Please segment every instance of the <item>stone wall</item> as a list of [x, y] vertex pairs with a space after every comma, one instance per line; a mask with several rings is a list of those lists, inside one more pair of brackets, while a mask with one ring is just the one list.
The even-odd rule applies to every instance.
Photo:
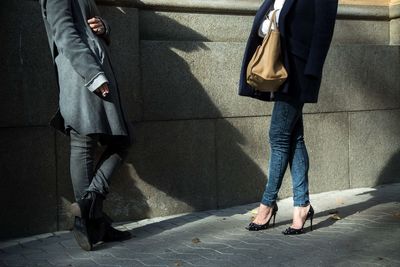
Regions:
[[[111, 194], [106, 206], [108, 213], [118, 221], [131, 220], [199, 210], [212, 209], [259, 201], [267, 176], [268, 152], [268, 128], [272, 104], [237, 96], [237, 86], [242, 54], [255, 11], [262, 0], [196, 0], [166, 1], [162, 0], [122, 1], [103, 0], [99, 2], [104, 17], [108, 19], [113, 29], [113, 39], [111, 49], [124, 103], [135, 126], [136, 142], [125, 165], [114, 177]], [[327, 59], [319, 103], [305, 107], [305, 132], [311, 160], [311, 193], [399, 182], [400, 160], [400, 63], [399, 4], [394, 1], [389, 7], [389, 1], [365, 1], [360, 3], [344, 1], [340, 7], [333, 44]], [[55, 78], [38, 3], [30, 0], [16, 1], [8, 0], [0, 2], [0, 34], [2, 41], [0, 72], [2, 83], [0, 113], [0, 238], [4, 238], [66, 229], [70, 228], [69, 204], [73, 201], [71, 184], [68, 172], [68, 139], [46, 126], [57, 106], [57, 94]], [[290, 174], [286, 174], [280, 198], [291, 196]]]

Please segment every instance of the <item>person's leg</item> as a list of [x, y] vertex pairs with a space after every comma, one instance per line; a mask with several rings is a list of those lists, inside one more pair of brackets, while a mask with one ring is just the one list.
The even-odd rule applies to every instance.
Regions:
[[291, 144], [292, 134], [297, 121], [301, 116], [302, 108], [302, 104], [296, 104], [284, 101], [276, 101], [272, 114], [269, 134], [270, 148], [269, 173], [268, 182], [264, 193], [261, 202], [257, 216], [253, 222], [260, 225], [265, 224], [271, 218], [278, 194], [289, 161], [289, 157], [291, 149]]
[[73, 188], [76, 201], [77, 201], [84, 197], [89, 188], [91, 182], [93, 178], [94, 162], [94, 156], [96, 149], [97, 145], [97, 141], [96, 137], [80, 135], [76, 131], [72, 130], [70, 132], [70, 171]]
[[[89, 191], [95, 192], [102, 195], [105, 198], [108, 193], [112, 175], [121, 165], [127, 155], [129, 146], [130, 145], [129, 138], [124, 136], [116, 136], [102, 135], [99, 137], [101, 144], [106, 146], [105, 150], [102, 154], [95, 169], [92, 181], [89, 187]], [[112, 221], [102, 210], [102, 218], [96, 221], [95, 225], [97, 229], [102, 229], [102, 233], [98, 235], [98, 239], [105, 242], [122, 241], [130, 238], [131, 234], [127, 231], [119, 231], [111, 226]]]
[[129, 145], [127, 137], [121, 136], [111, 136], [101, 135], [100, 138], [100, 142], [104, 145], [106, 145], [106, 149], [101, 156], [96, 166], [93, 177], [89, 186], [88, 191], [92, 191], [100, 194], [105, 197], [109, 192], [109, 187], [111, 182], [111, 178], [113, 174], [121, 165], [126, 156], [128, 151]]
[[289, 159], [289, 163], [292, 177], [293, 193], [294, 207], [303, 207], [308, 206], [309, 202], [309, 188], [308, 181], [309, 159], [307, 150], [306, 145], [304, 141], [304, 131], [302, 115], [297, 122], [293, 132], [291, 147], [292, 147], [291, 153]]
[[101, 201], [95, 201], [96, 197], [94, 192], [90, 193], [88, 190], [93, 177], [94, 161], [94, 156], [97, 145], [97, 136], [89, 136], [81, 135], [72, 129], [70, 131], [70, 144], [71, 148], [70, 161], [70, 170], [76, 203], [71, 204], [71, 212], [75, 217], [73, 231], [75, 239], [81, 248], [85, 250], [91, 250], [94, 243], [96, 243], [98, 239], [98, 233], [97, 229], [92, 222], [92, 218], [95, 210], [101, 209]]
[[297, 229], [301, 229], [310, 210], [309, 189], [308, 177], [309, 163], [309, 159], [307, 150], [306, 145], [304, 141], [304, 129], [302, 116], [298, 121], [296, 125], [293, 133], [292, 144], [292, 149], [291, 154], [289, 159], [289, 163], [291, 170], [293, 190], [293, 197], [294, 205], [293, 220], [291, 228]]
[[[127, 139], [123, 137], [119, 137], [99, 135], [82, 136], [75, 132], [71, 132], [71, 173], [73, 177], [74, 189], [77, 199], [77, 203], [72, 204], [72, 212], [75, 216], [74, 229], [74, 235], [79, 245], [86, 250], [91, 250], [93, 245], [99, 241], [114, 241], [126, 239], [130, 237], [130, 233], [119, 231], [111, 227], [111, 220], [102, 212], [103, 201], [108, 193], [111, 177], [114, 171], [120, 166], [127, 151]], [[95, 170], [93, 170], [95, 149], [98, 141], [107, 146], [100, 159]]]

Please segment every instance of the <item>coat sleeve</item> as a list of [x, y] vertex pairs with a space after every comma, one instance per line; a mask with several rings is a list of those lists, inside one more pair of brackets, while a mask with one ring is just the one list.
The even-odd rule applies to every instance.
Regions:
[[333, 35], [337, 12], [338, 4], [338, 0], [315, 0], [315, 21], [312, 40], [311, 44], [310, 51], [307, 61], [304, 74], [313, 76], [317, 77], [321, 77], [324, 63], [326, 58]]
[[105, 32], [101, 35], [99, 36], [104, 39], [104, 40], [108, 46], [111, 44], [110, 33], [111, 35], [111, 29], [107, 21], [103, 18], [99, 16], [95, 16], [101, 20], [105, 28]]
[[46, 4], [46, 17], [51, 27], [53, 39], [55, 43], [59, 53], [66, 57], [70, 62], [75, 71], [84, 79], [86, 87], [92, 92], [96, 90], [100, 83], [108, 82], [103, 71], [100, 63], [94, 54], [89, 48], [87, 44], [83, 41], [74, 24], [71, 5], [71, 0], [48, 0]]
[[108, 23], [104, 18], [102, 18], [98, 9], [97, 6], [93, 0], [93, 7], [95, 15], [95, 17], [96, 17], [101, 20], [105, 28], [105, 32], [101, 35], [98, 37], [100, 37], [105, 41], [107, 45], [110, 45], [111, 41], [110, 37], [111, 31], [110, 25]]

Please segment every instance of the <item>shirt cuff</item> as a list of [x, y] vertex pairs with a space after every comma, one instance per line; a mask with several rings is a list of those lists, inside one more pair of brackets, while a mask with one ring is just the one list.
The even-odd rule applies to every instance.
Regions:
[[104, 73], [101, 72], [95, 76], [86, 86], [91, 92], [93, 92], [99, 88], [99, 87], [105, 83], [108, 83], [108, 81]]
[[[259, 29], [258, 35], [263, 38], [269, 33], [268, 30], [270, 26], [271, 22], [269, 18], [265, 19], [267, 20], [264, 20]], [[273, 25], [275, 24], [271, 25], [271, 30], [275, 30], [275, 25]]]

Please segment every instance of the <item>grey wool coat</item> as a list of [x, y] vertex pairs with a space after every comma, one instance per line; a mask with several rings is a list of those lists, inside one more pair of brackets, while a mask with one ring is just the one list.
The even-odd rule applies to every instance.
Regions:
[[[59, 111], [53, 119], [51, 124], [65, 133], [70, 127], [82, 135], [99, 133], [113, 135], [128, 135], [128, 128], [121, 105], [118, 87], [111, 64], [108, 47], [110, 29], [107, 23], [102, 19], [107, 31], [101, 36], [95, 35], [86, 21], [93, 17], [100, 16], [94, 0], [40, 0], [43, 18], [58, 78], [59, 93]], [[94, 92], [104, 81], [108, 82], [110, 92], [105, 98]]]

